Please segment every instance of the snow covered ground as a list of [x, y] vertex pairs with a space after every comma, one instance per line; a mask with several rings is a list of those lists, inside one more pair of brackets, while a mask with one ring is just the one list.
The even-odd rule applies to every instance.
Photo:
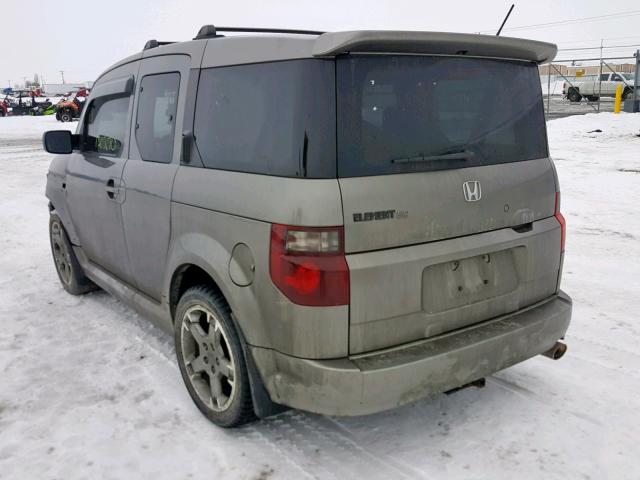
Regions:
[[568, 226], [563, 288], [574, 297], [574, 317], [566, 340], [570, 351], [558, 363], [540, 356], [489, 378], [485, 390], [467, 389], [449, 396], [443, 395], [385, 413], [359, 418], [332, 418], [292, 411], [231, 432], [209, 424], [193, 405], [180, 379], [171, 339], [115, 299], [100, 291], [80, 298], [67, 295], [59, 285], [49, 253], [44, 185], [49, 156], [40, 149], [40, 132], [55, 128], [76, 128], [47, 117], [0, 118], [0, 479], [23, 479], [226, 478], [263, 479], [333, 478], [514, 479], [640, 479], [640, 137], [640, 115], [603, 113], [561, 119], [548, 123], [551, 147], [562, 186], [562, 203]]

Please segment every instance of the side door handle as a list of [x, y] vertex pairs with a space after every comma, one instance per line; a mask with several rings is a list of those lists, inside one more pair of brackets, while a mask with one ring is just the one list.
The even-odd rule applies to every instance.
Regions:
[[186, 164], [190, 163], [191, 159], [191, 146], [193, 139], [193, 132], [189, 131], [185, 131], [182, 133], [181, 150], [181, 157], [180, 162]]
[[125, 200], [126, 196], [126, 189], [125, 185], [124, 180], [116, 178], [111, 178], [107, 180], [105, 187], [105, 191], [108, 198], [122, 204]]
[[111, 199], [115, 199], [116, 194], [116, 190], [115, 183], [114, 179], [109, 179], [106, 183], [105, 190], [108, 198]]

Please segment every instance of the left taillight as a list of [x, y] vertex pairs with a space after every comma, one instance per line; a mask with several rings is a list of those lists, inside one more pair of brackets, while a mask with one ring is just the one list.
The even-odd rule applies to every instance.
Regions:
[[349, 272], [344, 251], [344, 227], [304, 227], [273, 224], [271, 228], [270, 249], [270, 275], [273, 282], [280, 291], [294, 303], [307, 306], [330, 306], [347, 305], [349, 301]]
[[564, 217], [560, 211], [560, 192], [556, 192], [555, 203], [555, 211], [554, 215], [561, 227], [561, 252], [565, 252], [566, 225], [566, 222]]

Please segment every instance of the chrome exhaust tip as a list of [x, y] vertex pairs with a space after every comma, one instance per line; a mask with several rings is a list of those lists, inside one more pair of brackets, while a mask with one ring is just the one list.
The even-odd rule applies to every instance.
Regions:
[[563, 342], [557, 341], [553, 347], [547, 351], [541, 354], [545, 356], [554, 360], [559, 360], [566, 353], [567, 349], [567, 345]]

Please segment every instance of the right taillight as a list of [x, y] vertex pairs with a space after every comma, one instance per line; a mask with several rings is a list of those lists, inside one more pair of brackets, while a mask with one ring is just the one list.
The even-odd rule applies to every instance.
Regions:
[[344, 251], [344, 227], [303, 227], [274, 224], [271, 228], [270, 251], [270, 275], [273, 282], [280, 291], [294, 303], [307, 306], [328, 306], [347, 305], [349, 301], [349, 272]]
[[565, 252], [566, 225], [566, 222], [564, 217], [560, 211], [560, 192], [556, 192], [555, 201], [555, 211], [554, 215], [561, 227], [561, 252]]

